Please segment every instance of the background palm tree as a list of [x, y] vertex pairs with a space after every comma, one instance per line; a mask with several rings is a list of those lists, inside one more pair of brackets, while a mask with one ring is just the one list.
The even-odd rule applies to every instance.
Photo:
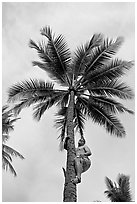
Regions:
[[18, 157], [22, 159], [24, 159], [24, 157], [18, 152], [12, 148], [10, 147], [5, 144], [9, 138], [9, 132], [13, 130], [14, 130], [14, 126], [13, 123], [17, 121], [20, 118], [14, 118], [13, 114], [11, 110], [7, 110], [8, 108], [8, 106], [3, 106], [2, 111], [2, 166], [4, 170], [10, 170], [13, 175], [16, 176], [17, 176], [17, 174], [12, 164], [11, 165], [12, 161], [12, 158], [13, 156]]
[[[126, 70], [129, 70], [133, 65], [132, 61], [129, 62], [117, 59], [111, 59], [123, 42], [123, 38], [119, 37], [115, 40], [104, 38], [102, 34], [94, 34], [90, 40], [90, 41], [79, 47], [72, 56], [62, 35], [56, 36], [48, 26], [41, 30], [41, 35], [46, 37], [47, 41], [36, 43], [32, 40], [30, 40], [29, 46], [36, 50], [41, 61], [33, 61], [33, 66], [37, 66], [42, 69], [48, 74], [52, 81], [53, 82], [46, 82], [42, 80], [32, 79], [20, 82], [13, 85], [9, 90], [9, 102], [15, 102], [14, 110], [17, 115], [24, 108], [33, 105], [34, 112], [33, 115], [38, 121], [46, 110], [54, 105], [58, 106], [56, 125], [61, 130], [60, 137], [63, 142], [66, 134], [69, 138], [67, 145], [67, 161], [65, 177], [64, 196], [63, 201], [73, 202], [77, 200], [76, 189], [76, 185], [71, 182], [71, 179], [75, 177], [74, 158], [76, 154], [75, 149], [75, 145], [74, 130], [78, 130], [83, 138], [84, 123], [87, 118], [91, 118], [93, 122], [95, 122], [104, 127], [111, 134], [121, 137], [125, 135], [125, 129], [115, 115], [124, 112], [134, 113], [112, 98], [113, 97], [117, 97], [121, 99], [133, 99], [133, 92], [126, 84], [119, 81], [118, 78], [124, 74]], [[53, 81], [58, 84], [60, 88], [55, 88]]]
[[107, 176], [105, 180], [107, 188], [109, 189], [104, 192], [106, 195], [111, 201], [112, 202], [131, 202], [132, 200], [131, 192], [130, 187], [130, 180], [129, 182], [130, 177], [123, 174], [119, 174], [118, 178], [117, 179], [117, 183], [114, 182], [114, 184]]

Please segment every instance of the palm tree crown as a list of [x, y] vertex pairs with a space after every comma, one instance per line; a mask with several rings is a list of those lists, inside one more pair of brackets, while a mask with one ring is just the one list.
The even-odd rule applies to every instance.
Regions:
[[4, 170], [8, 170], [9, 169], [14, 176], [17, 176], [17, 174], [12, 164], [11, 165], [12, 161], [12, 157], [14, 156], [18, 157], [22, 159], [24, 159], [24, 157], [18, 152], [12, 148], [8, 146], [5, 144], [9, 138], [9, 132], [12, 130], [14, 130], [14, 125], [12, 124], [20, 118], [15, 118], [14, 119], [13, 114], [11, 110], [7, 110], [8, 108], [8, 106], [3, 106], [2, 111], [2, 166]]
[[132, 198], [130, 190], [130, 183], [129, 181], [130, 177], [123, 174], [119, 174], [118, 178], [117, 179], [117, 185], [114, 181], [114, 184], [107, 176], [106, 179], [106, 183], [108, 190], [107, 190], [104, 192], [107, 196], [112, 202], [131, 202], [132, 200]]
[[[75, 129], [80, 131], [81, 136], [83, 136], [84, 122], [87, 117], [91, 118], [96, 123], [104, 127], [110, 133], [120, 137], [124, 136], [125, 132], [124, 128], [120, 122], [116, 117], [116, 113], [128, 112], [133, 114], [133, 112], [124, 107], [121, 103], [117, 102], [114, 98], [115, 97], [122, 99], [133, 99], [133, 92], [126, 84], [118, 80], [123, 74], [133, 66], [133, 61], [125, 61], [117, 59], [113, 59], [114, 56], [123, 42], [123, 38], [119, 37], [115, 40], [105, 39], [102, 34], [94, 34], [89, 42], [77, 48], [73, 56], [72, 56], [62, 34], [56, 37], [52, 32], [51, 28], [47, 26], [41, 30], [41, 35], [47, 38], [47, 42], [43, 41], [36, 44], [33, 40], [30, 40], [29, 46], [37, 51], [41, 61], [33, 61], [33, 66], [37, 66], [47, 72], [52, 80], [52, 82], [46, 82], [42, 80], [34, 79], [23, 81], [12, 86], [9, 90], [9, 101], [16, 102], [14, 109], [17, 114], [25, 107], [32, 105], [34, 110], [33, 115], [38, 121], [47, 109], [54, 105], [59, 105], [59, 110], [57, 114], [58, 117], [56, 121], [57, 126], [62, 130], [60, 136], [63, 141], [66, 131], [67, 109], [71, 91], [74, 91], [74, 119]], [[64, 89], [55, 89], [53, 82], [55, 82], [64, 87]]]

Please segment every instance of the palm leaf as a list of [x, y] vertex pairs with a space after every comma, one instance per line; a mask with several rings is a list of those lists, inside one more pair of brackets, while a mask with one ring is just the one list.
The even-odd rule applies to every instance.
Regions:
[[108, 189], [111, 190], [114, 188], [113, 182], [107, 177], [105, 177], [105, 182]]
[[60, 35], [55, 38], [54, 36], [55, 36], [52, 32], [51, 28], [48, 26], [44, 27], [46, 28], [41, 29], [41, 34], [47, 38], [48, 40], [47, 48], [49, 55], [54, 62], [54, 68], [55, 72], [59, 73], [65, 79], [69, 86], [70, 82], [70, 78], [69, 80], [67, 73], [67, 69], [70, 63], [71, 58], [70, 57], [70, 52], [65, 41], [63, 36], [61, 35]]
[[5, 136], [6, 133], [6, 136], [9, 132], [14, 130], [14, 126], [13, 123], [17, 121], [17, 120], [21, 118], [15, 118], [13, 119], [2, 120], [2, 131]]
[[79, 79], [77, 83], [77, 87], [79, 88], [81, 84], [82, 84], [85, 79], [85, 77], [89, 75], [89, 73], [93, 72], [95, 70], [100, 68], [110, 61], [113, 55], [115, 55], [123, 41], [123, 39], [122, 37], [118, 37], [114, 42], [114, 40], [104, 39], [103, 43], [99, 46], [92, 49], [89, 60], [88, 64], [86, 64], [86, 68], [84, 74], [81, 79]]
[[129, 176], [127, 176], [123, 174], [119, 174], [118, 179], [117, 178], [118, 186], [114, 181], [114, 185], [113, 183], [107, 176], [105, 180], [107, 187], [109, 189], [104, 192], [107, 196], [112, 202], [130, 202], [132, 201], [130, 189]]
[[104, 81], [113, 80], [121, 76], [123, 76], [124, 73], [125, 75], [125, 71], [130, 69], [133, 65], [133, 63], [134, 62], [130, 61], [129, 62], [116, 59], [114, 60], [113, 60], [108, 64], [106, 64], [99, 68], [95, 70], [88, 73], [87, 74], [85, 77], [82, 85], [85, 85], [91, 82]]
[[112, 96], [116, 96], [120, 98], [121, 99], [132, 99], [134, 96], [133, 92], [130, 87], [129, 87], [124, 83], [122, 83], [117, 80], [114, 81], [102, 82], [101, 82], [90, 84], [88, 85], [88, 89], [90, 93], [100, 95], [104, 95], [112, 97]]
[[9, 137], [9, 135], [7, 134], [2, 134], [2, 142], [4, 143], [8, 141]]
[[9, 99], [7, 100], [14, 102], [23, 98], [29, 98], [31, 96], [36, 97], [34, 96], [40, 95], [49, 97], [51, 94], [52, 93], [54, 84], [52, 83], [45, 83], [45, 81], [33, 79], [31, 79], [29, 80], [23, 81], [19, 83], [17, 83], [10, 88], [8, 92]]
[[126, 136], [125, 135], [125, 131], [122, 125], [119, 120], [109, 113], [102, 108], [100, 107], [96, 104], [90, 102], [90, 104], [88, 100], [88, 99], [82, 97], [78, 97], [80, 98], [78, 99], [81, 104], [81, 109], [85, 115], [90, 116], [88, 117], [92, 118], [93, 122], [97, 123], [102, 126], [104, 126], [108, 133], [110, 133], [116, 135], [118, 137]]
[[4, 144], [3, 145], [3, 150], [7, 153], [12, 156], [19, 157], [22, 159], [24, 159], [24, 158], [19, 152], [8, 146]]
[[[67, 124], [67, 107], [63, 107], [61, 108], [60, 108], [57, 114], [58, 117], [55, 122], [56, 122], [56, 126], [61, 132], [58, 138], [62, 139], [61, 140], [62, 143], [65, 137], [66, 128]], [[83, 133], [84, 125], [85, 118], [80, 110], [79, 111], [78, 103], [77, 103], [74, 108], [74, 118], [73, 120], [75, 124], [75, 128], [77, 132], [79, 130], [81, 137], [83, 137]]]
[[116, 200], [119, 199], [116, 197], [118, 197], [117, 193], [114, 189], [112, 190], [107, 190], [103, 192], [106, 194], [107, 198], [108, 198], [112, 201], [110, 202], [120, 202]]
[[131, 202], [132, 198], [132, 196], [130, 190], [130, 182], [129, 181], [130, 177], [126, 175], [122, 174], [119, 174], [117, 181], [120, 189], [121, 189], [121, 193], [122, 193], [126, 201], [127, 202]]
[[94, 50], [92, 50], [91, 60], [89, 64], [87, 70], [86, 68], [85, 77], [86, 75], [86, 74], [92, 70], [95, 70], [97, 68], [101, 67], [101, 66], [106, 64], [108, 61], [109, 60], [111, 59], [113, 55], [115, 55], [119, 48], [123, 42], [123, 38], [122, 37], [118, 37], [115, 41], [107, 39], [105, 39], [101, 46], [96, 47]]
[[57, 115], [56, 113], [57, 119], [55, 121], [55, 125], [58, 129], [62, 129], [63, 126], [61, 125], [65, 122], [63, 121], [67, 119], [67, 107], [61, 107], [57, 113]]
[[93, 95], [89, 96], [89, 102], [92, 103], [96, 104], [101, 108], [102, 108], [107, 111], [107, 112], [117, 114], [115, 113], [120, 113], [127, 112], [131, 114], [135, 113], [134, 112], [126, 108], [120, 103], [119, 103], [112, 99], [105, 96], [91, 96]]
[[57, 66], [55, 62], [53, 57], [51, 56], [47, 45], [44, 43], [43, 42], [41, 43], [36, 44], [33, 40], [30, 40], [29, 45], [32, 48], [36, 49], [38, 53], [38, 55], [42, 61], [43, 62], [35, 61], [32, 62], [33, 66], [37, 66], [42, 69], [48, 73], [50, 78], [62, 85], [64, 86], [64, 85], [66, 86], [67, 85], [66, 80], [64, 77], [65, 76], [60, 75], [60, 73], [56, 67]]
[[104, 191], [105, 195], [106, 193], [107, 199], [108, 197], [111, 201], [112, 202], [118, 202], [120, 198], [119, 197], [119, 189], [117, 188], [115, 182], [113, 185], [113, 182], [107, 177], [105, 177], [105, 182], [108, 189], [109, 190]]
[[12, 158], [11, 157], [8, 153], [4, 151], [4, 147], [2, 145], [2, 157], [4, 157], [11, 161], [12, 163]]
[[16, 104], [13, 108], [14, 114], [17, 115], [21, 112], [22, 109], [30, 106], [39, 102], [40, 103], [43, 101], [45, 101], [45, 104], [47, 99], [48, 101], [47, 97], [42, 96], [44, 97], [42, 97], [38, 96], [36, 97], [25, 98], [21, 100], [20, 101], [20, 102]]
[[5, 112], [5, 110], [7, 114], [10, 112], [6, 110], [10, 107], [7, 105], [3, 105], [2, 108], [2, 116]]
[[17, 120], [21, 118], [16, 118], [14, 117], [12, 109], [8, 110], [6, 110], [10, 107], [6, 106], [3, 106], [2, 111], [2, 133], [3, 141], [5, 141], [9, 138], [8, 133], [13, 130], [14, 130], [14, 126], [13, 123], [17, 121]]
[[116, 118], [112, 115], [106, 112], [102, 109], [97, 106], [93, 105], [95, 106], [92, 105], [92, 109], [90, 113], [91, 116], [94, 122], [98, 123], [99, 125], [104, 126], [107, 131], [108, 132], [117, 136], [117, 137], [121, 137], [125, 136], [125, 132], [124, 128], [118, 119]]
[[3, 121], [2, 119], [2, 132], [6, 134], [10, 133], [8, 132], [14, 130], [14, 126], [11, 124], [9, 124], [9, 121]]
[[69, 91], [65, 93], [64, 91], [64, 94], [61, 99], [60, 101], [61, 107], [66, 107], [68, 105], [69, 99]]
[[14, 130], [14, 126], [13, 123], [17, 121], [20, 118], [15, 118], [13, 112], [13, 110], [12, 109], [8, 110], [7, 111], [8, 107], [9, 106], [3, 106], [2, 111], [2, 166], [4, 170], [10, 170], [13, 175], [15, 176], [17, 175], [15, 170], [10, 162], [12, 162], [12, 156], [21, 157], [19, 158], [24, 159], [24, 157], [18, 152], [12, 148], [4, 144], [5, 143], [6, 143], [9, 138], [9, 134], [8, 133], [12, 130]]
[[34, 110], [33, 114], [33, 118], [37, 120], [38, 121], [39, 121], [44, 113], [50, 106], [50, 101], [48, 100], [49, 101], [39, 103], [38, 105], [34, 106], [33, 110]]
[[15, 170], [8, 159], [6, 157], [2, 157], [2, 165], [3, 169], [7, 171], [9, 169], [14, 176], [17, 176], [17, 174]]
[[81, 45], [83, 46], [77, 48], [76, 52], [74, 53], [75, 55], [73, 59], [73, 62], [72, 62], [74, 69], [74, 73], [76, 79], [79, 75], [80, 75], [84, 73], [85, 66], [89, 59], [89, 57], [88, 59], [90, 53], [92, 49], [98, 46], [102, 43], [103, 38], [102, 34], [94, 34], [89, 42], [88, 41], [85, 45]]
[[83, 114], [80, 109], [80, 107], [78, 101], [77, 102], [75, 106], [75, 113], [74, 114], [75, 118], [74, 116], [75, 121], [76, 125], [75, 123], [76, 127], [75, 125], [76, 131], [79, 130], [81, 137], [83, 137], [83, 132], [84, 128], [85, 118]]
[[58, 104], [59, 105], [62, 101], [63, 96], [64, 98], [64, 92], [57, 92], [55, 91], [53, 95], [50, 98], [43, 102], [41, 102], [35, 106], [34, 106], [33, 110], [34, 110], [33, 116], [35, 120], [36, 119], [39, 121], [40, 120], [42, 115], [43, 115], [45, 111], [54, 105]]
[[[62, 91], [58, 91], [52, 90], [53, 91], [48, 92], [50, 91], [45, 91], [45, 93], [35, 95], [34, 93], [34, 95], [30, 95], [28, 98], [24, 98], [20, 100], [20, 102], [16, 104], [13, 108], [14, 114], [17, 115], [21, 112], [22, 109], [30, 106], [36, 103], [36, 107], [33, 108], [37, 111], [34, 113], [34, 118], [38, 119], [39, 120], [36, 115], [36, 117], [35, 117], [36, 112], [38, 112], [39, 112], [40, 108], [40, 107], [45, 106], [46, 108], [45, 110], [55, 104], [61, 100], [63, 96], [66, 92]], [[37, 104], [38, 102], [40, 105]], [[44, 113], [43, 111], [42, 115]], [[42, 114], [40, 117], [41, 118]]]
[[63, 143], [65, 136], [66, 129], [67, 125], [67, 107], [62, 107], [62, 109], [61, 107], [56, 115], [58, 117], [55, 121], [55, 124], [56, 128], [57, 128], [61, 131], [59, 137], [57, 138], [60, 138], [60, 149], [62, 152], [63, 148]]

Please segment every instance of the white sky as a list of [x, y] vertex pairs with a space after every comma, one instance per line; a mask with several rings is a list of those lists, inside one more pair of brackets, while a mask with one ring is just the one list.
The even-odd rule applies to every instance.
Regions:
[[[134, 48], [135, 41], [134, 36], [134, 3], [83, 3], [85, 2], [77, 3], [61, 3], [57, 2], [51, 3], [46, 2], [44, 3], [3, 3], [3, 53], [2, 57], [3, 61], [3, 69], [2, 73], [3, 77], [2, 87], [3, 93], [3, 104], [6, 103], [8, 88], [14, 83], [22, 80], [31, 78], [48, 79], [46, 73], [38, 68], [32, 67], [31, 62], [37, 59], [36, 52], [28, 47], [28, 43], [30, 38], [36, 41], [42, 40], [39, 30], [46, 25], [50, 25], [56, 34], [63, 34], [71, 50], [74, 51], [76, 47], [85, 42], [95, 33], [102, 33], [106, 36], [115, 38], [122, 35], [126, 40], [118, 53], [117, 57], [127, 60], [134, 60], [135, 55]], [[3, 172], [3, 201], [8, 202], [61, 202], [64, 182], [64, 178], [62, 168], [65, 164], [66, 160], [66, 153], [57, 151], [59, 142], [57, 139], [59, 133], [54, 127], [54, 123], [56, 108], [47, 111], [39, 123], [33, 120], [31, 108], [27, 108], [22, 111], [20, 115], [21, 119], [15, 125], [15, 131], [11, 133], [11, 137], [8, 144], [24, 155], [25, 160], [15, 159], [13, 164], [18, 174], [18, 178], [14, 178], [9, 172]], [[106, 190], [104, 179], [107, 176], [114, 181], [119, 173], [131, 175], [131, 188], [134, 200], [135, 188], [135, 161], [134, 116], [127, 114], [118, 116], [119, 117], [124, 126], [127, 133], [126, 138], [119, 139], [114, 136], [110, 136], [103, 128], [89, 121], [85, 125], [85, 136], [87, 141], [87, 145], [90, 147], [93, 154], [92, 159], [92, 166], [87, 172], [82, 175], [82, 183], [78, 185], [78, 202], [91, 202], [96, 200], [107, 201], [103, 192]], [[124, 79], [134, 90], [135, 74], [133, 67]], [[124, 101], [124, 104], [130, 109], [134, 110], [134, 100], [130, 101]]]

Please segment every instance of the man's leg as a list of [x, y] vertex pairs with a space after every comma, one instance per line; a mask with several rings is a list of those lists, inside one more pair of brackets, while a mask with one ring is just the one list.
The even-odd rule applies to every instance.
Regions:
[[81, 179], [82, 167], [81, 158], [77, 158], [77, 156], [74, 160], [75, 164], [76, 174], [76, 179], [75, 177], [72, 181], [77, 184], [78, 183], [82, 182], [81, 181]]

